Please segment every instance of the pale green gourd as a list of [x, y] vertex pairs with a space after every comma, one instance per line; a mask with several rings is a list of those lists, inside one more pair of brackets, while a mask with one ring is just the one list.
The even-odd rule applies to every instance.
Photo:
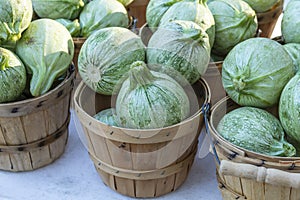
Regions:
[[183, 85], [195, 83], [207, 70], [210, 59], [210, 54], [211, 48], [209, 42], [209, 37], [204, 30], [197, 24], [191, 21], [175, 20], [174, 21], [161, 25], [155, 33], [152, 36], [149, 41], [147, 49], [147, 62], [150, 68], [150, 69], [163, 72], [171, 76]]
[[258, 24], [257, 17], [255, 12], [248, 4], [241, 0], [215, 0], [208, 4], [208, 6], [214, 17], [215, 21], [215, 39], [214, 44], [212, 48], [212, 53], [222, 56], [226, 56], [231, 49], [236, 45], [241, 42], [247, 39], [251, 38], [255, 36], [257, 32]]
[[129, 70], [132, 63], [136, 61], [145, 61], [145, 47], [140, 37], [139, 37], [128, 29], [119, 27], [108, 27], [97, 31], [89, 37], [84, 43], [80, 51], [78, 59], [78, 70], [82, 79], [91, 89], [100, 94], [109, 95], [113, 94], [116, 86], [120, 80]]
[[16, 41], [20, 39], [21, 37], [22, 32], [28, 27], [32, 19], [33, 12], [31, 0], [2, 0], [0, 4], [0, 46], [11, 49], [14, 49]]
[[272, 106], [278, 104], [281, 92], [286, 84], [295, 74], [294, 66], [292, 60], [282, 45], [273, 40], [266, 38], [251, 38], [238, 44], [229, 52], [224, 61], [222, 67], [222, 80], [223, 86], [228, 95], [237, 103], [244, 106], [253, 106], [263, 108]]
[[189, 116], [190, 108], [189, 98], [181, 86], [172, 78], [165, 74], [149, 70], [144, 62], [138, 61], [132, 64], [129, 72], [129, 76], [123, 83], [118, 94], [116, 101], [116, 111], [118, 124], [123, 127], [137, 129], [149, 129], [166, 127], [180, 122]]
[[109, 109], [105, 109], [100, 111], [96, 114], [93, 117], [99, 121], [110, 126], [118, 126], [116, 120], [116, 116], [115, 109], [113, 108], [107, 108]]
[[300, 96], [300, 75], [296, 74], [286, 85], [282, 91], [279, 103], [279, 118], [284, 129], [287, 135], [291, 142], [291, 143], [296, 144], [300, 151]]
[[16, 48], [16, 52], [25, 65], [28, 73], [33, 75], [30, 81], [30, 93], [34, 96], [39, 96], [49, 91], [54, 81], [66, 72], [72, 61], [74, 53], [74, 44], [71, 36], [68, 30], [61, 24], [51, 19], [39, 19], [32, 22], [21, 38], [17, 43]]
[[56, 19], [63, 18], [73, 20], [78, 17], [85, 5], [85, 2], [82, 0], [36, 0], [32, 0], [33, 6], [33, 8], [37, 15], [41, 18], [45, 18]]
[[264, 110], [259, 108], [251, 107], [240, 107], [224, 115], [217, 127], [217, 130], [220, 135], [233, 144], [243, 148], [249, 150], [259, 153], [272, 156], [283, 156], [290, 157], [296, 155], [296, 150], [294, 146], [286, 141], [285, 138], [284, 131], [281, 125], [279, 120], [271, 114]]
[[81, 26], [81, 37], [88, 37], [94, 32], [103, 28], [110, 27], [122, 27], [127, 28], [129, 25], [129, 19], [127, 11], [123, 4], [122, 4], [116, 0], [93, 0], [86, 5], [81, 12], [79, 17], [79, 21]]

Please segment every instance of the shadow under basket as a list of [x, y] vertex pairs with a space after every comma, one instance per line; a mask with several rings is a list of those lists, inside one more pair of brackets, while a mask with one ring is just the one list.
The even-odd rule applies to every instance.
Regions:
[[48, 165], [58, 158], [63, 154], [67, 142], [68, 134], [68, 128], [70, 117], [69, 109], [71, 97], [71, 92], [73, 88], [74, 70], [72, 65], [72, 70], [68, 71], [66, 78], [56, 87], [47, 93], [41, 96], [12, 103], [0, 103], [0, 169], [10, 171], [29, 171]]
[[184, 183], [188, 175], [194, 159], [197, 149], [198, 137], [204, 124], [201, 106], [210, 102], [210, 92], [206, 82], [202, 80], [193, 85], [193, 91], [196, 97], [197, 104], [201, 107], [190, 108], [193, 114], [188, 118], [177, 124], [159, 129], [128, 129], [107, 125], [91, 117], [101, 110], [111, 107], [113, 97], [97, 94], [94, 92], [81, 81], [74, 94], [75, 113], [80, 122], [82, 129], [82, 137], [97, 171], [106, 185], [121, 194], [133, 197], [157, 197], [171, 192], [175, 190]]
[[[211, 110], [209, 125], [210, 132], [214, 142], [215, 156], [216, 157], [217, 179], [219, 184], [219, 188], [222, 194], [224, 200], [238, 199], [257, 200], [300, 200], [300, 157], [284, 157], [270, 156], [257, 153], [236, 146], [230, 143], [220, 136], [216, 130], [218, 124], [225, 114], [239, 107], [235, 102], [228, 97], [225, 97], [216, 104]], [[278, 113], [277, 106], [266, 110], [276, 116]]]

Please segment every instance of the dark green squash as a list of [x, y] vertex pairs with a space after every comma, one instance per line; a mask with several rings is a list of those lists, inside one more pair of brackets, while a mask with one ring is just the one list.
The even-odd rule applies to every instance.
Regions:
[[14, 53], [9, 50], [2, 48], [0, 48], [0, 103], [14, 101], [18, 99], [21, 95], [25, 88], [26, 84], [26, 72], [25, 67], [21, 61]]

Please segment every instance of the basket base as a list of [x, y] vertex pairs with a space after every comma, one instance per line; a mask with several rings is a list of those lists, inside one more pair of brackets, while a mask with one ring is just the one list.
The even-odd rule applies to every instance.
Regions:
[[146, 180], [139, 180], [129, 179], [116, 176], [118, 175], [113, 175], [102, 170], [96, 164], [95, 167], [104, 184], [113, 190], [123, 195], [136, 198], [149, 198], [158, 197], [167, 194], [176, 190], [184, 183], [187, 178], [192, 165], [194, 161], [194, 154], [192, 159], [190, 159], [186, 165], [178, 172], [169, 176], [163, 178]]
[[15, 172], [27, 171], [31, 171], [48, 165], [52, 163], [60, 157], [64, 153], [68, 138], [68, 129], [66, 129], [59, 138], [50, 144], [46, 145], [42, 147], [33, 149], [29, 151], [22, 151], [11, 153], [13, 152], [0, 152], [0, 170]]

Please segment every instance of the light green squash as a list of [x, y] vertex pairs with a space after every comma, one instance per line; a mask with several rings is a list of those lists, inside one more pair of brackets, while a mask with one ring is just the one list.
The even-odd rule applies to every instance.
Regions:
[[144, 62], [138, 61], [132, 64], [129, 72], [129, 76], [123, 83], [117, 96], [116, 103], [116, 113], [118, 124], [123, 127], [137, 129], [149, 129], [166, 127], [180, 122], [189, 116], [190, 108], [189, 98], [181, 86], [172, 78], [165, 74], [149, 70]]
[[78, 59], [78, 70], [82, 79], [91, 89], [100, 94], [111, 95], [116, 90], [116, 86], [123, 76], [125, 74], [129, 71], [131, 64], [136, 61], [145, 61], [145, 47], [140, 37], [139, 37], [128, 29], [119, 27], [108, 27], [97, 31], [89, 37], [84, 43], [80, 51]]
[[285, 138], [284, 131], [281, 125], [279, 120], [271, 114], [266, 111], [265, 110], [253, 107], [240, 107], [224, 115], [217, 127], [217, 130], [220, 135], [233, 144], [243, 148], [249, 150], [259, 153], [272, 156], [283, 156], [290, 157], [295, 155], [296, 151], [295, 147], [286, 141]]
[[56, 21], [51, 19], [40, 19], [32, 22], [21, 38], [17, 43], [16, 48], [16, 52], [26, 66], [27, 72], [33, 75], [30, 81], [30, 91], [33, 96], [39, 96], [49, 91], [54, 81], [66, 72], [72, 61], [74, 54], [74, 44], [71, 36], [68, 30], [63, 25]]
[[0, 46], [11, 49], [14, 49], [16, 41], [20, 39], [21, 37], [22, 32], [28, 27], [32, 19], [33, 13], [32, 4], [31, 0], [2, 0], [0, 4]]

